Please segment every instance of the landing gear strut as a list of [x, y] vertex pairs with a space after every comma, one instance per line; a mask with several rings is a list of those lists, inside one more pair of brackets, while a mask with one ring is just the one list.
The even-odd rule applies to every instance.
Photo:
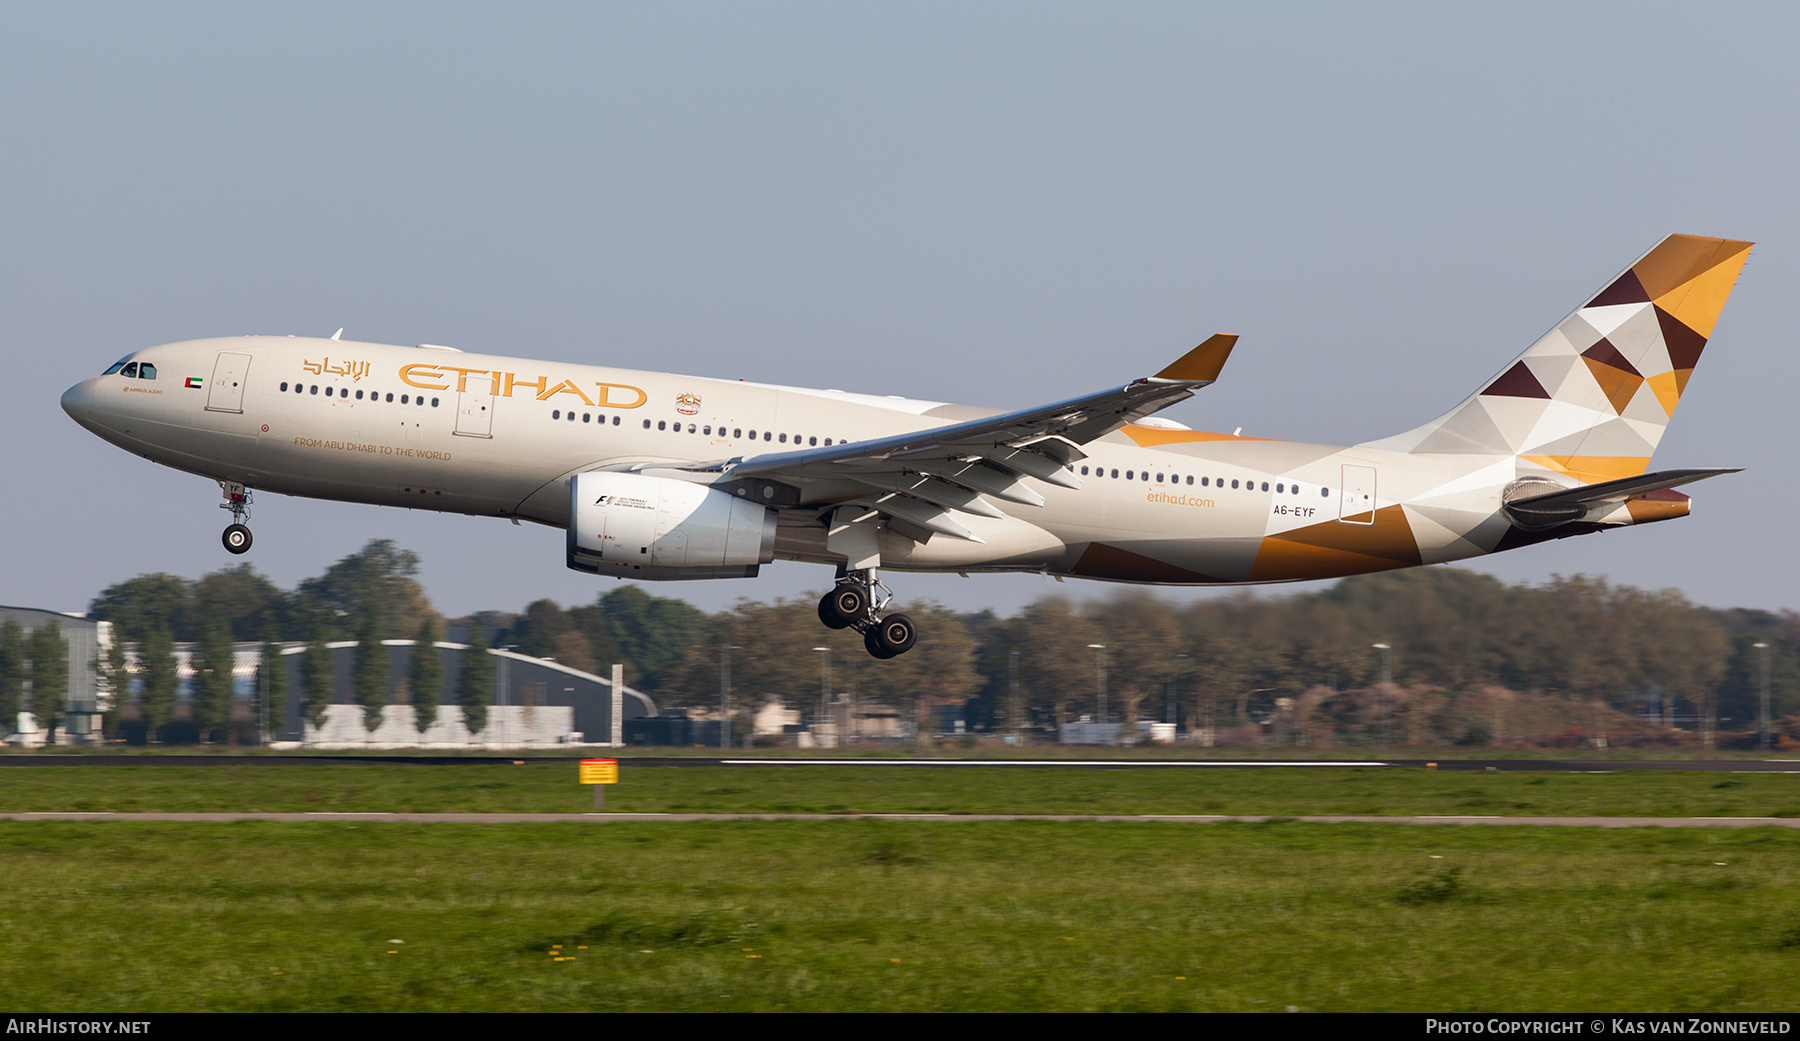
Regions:
[[822, 598], [817, 608], [821, 623], [832, 629], [854, 628], [863, 634], [865, 646], [871, 655], [879, 659], [890, 659], [911, 649], [917, 641], [917, 628], [907, 615], [895, 613], [882, 618], [880, 612], [892, 598], [892, 594], [876, 577], [873, 569], [849, 572], [840, 578], [836, 587]]
[[222, 533], [222, 544], [233, 555], [241, 555], [249, 550], [253, 541], [252, 533], [243, 521], [248, 520], [252, 494], [243, 485], [233, 482], [219, 482], [226, 501], [220, 504], [220, 508], [230, 510], [233, 521]]

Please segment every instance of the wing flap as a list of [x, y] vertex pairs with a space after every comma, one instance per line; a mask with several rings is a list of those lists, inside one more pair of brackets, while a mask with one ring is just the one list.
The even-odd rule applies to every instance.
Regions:
[[1005, 513], [987, 502], [977, 493], [931, 475], [902, 472], [858, 474], [856, 480], [874, 487], [901, 492], [938, 506], [996, 519], [1004, 519]]

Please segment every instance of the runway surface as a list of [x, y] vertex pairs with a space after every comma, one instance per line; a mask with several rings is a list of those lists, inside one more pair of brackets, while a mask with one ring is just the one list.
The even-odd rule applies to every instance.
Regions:
[[650, 813], [517, 814], [511, 813], [172, 813], [28, 812], [0, 814], [0, 820], [27, 822], [69, 821], [115, 823], [160, 822], [223, 823], [265, 821], [292, 823], [446, 823], [471, 824], [568, 823], [598, 824], [733, 821], [824, 821], [877, 820], [922, 823], [1006, 821], [1213, 824], [1232, 822], [1260, 824], [1290, 822], [1335, 824], [1354, 823], [1421, 825], [1590, 827], [1609, 828], [1656, 827], [1765, 827], [1800, 828], [1800, 819], [1756, 817], [1512, 817], [1490, 816], [1347, 816], [1125, 815], [922, 814], [918, 813], [861, 814], [742, 813], [738, 814]]
[[400, 756], [67, 754], [0, 754], [0, 767], [101, 766], [286, 766], [355, 765], [478, 766], [502, 764], [564, 764], [572, 767], [583, 758], [616, 757], [622, 766], [657, 767], [806, 767], [865, 766], [901, 768], [1126, 769], [1206, 769], [1331, 768], [1434, 769], [1444, 771], [1539, 771], [1562, 772], [1668, 771], [1800, 773], [1800, 760], [1565, 760], [1537, 759], [1461, 760], [1392, 759], [1329, 760], [1239, 759], [1087, 759], [851, 758], [634, 756], [599, 747], [582, 755], [546, 756]]

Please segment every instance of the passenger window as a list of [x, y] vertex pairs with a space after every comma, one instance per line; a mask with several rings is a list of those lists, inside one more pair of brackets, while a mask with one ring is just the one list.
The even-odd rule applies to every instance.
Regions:
[[742, 438], [742, 432], [741, 428], [733, 428], [733, 432], [732, 436], [735, 438]]
[[282, 382], [280, 385], [280, 392], [286, 392], [289, 386], [287, 382]]
[[1265, 492], [1269, 490], [1269, 485], [1266, 481], [1261, 483], [1261, 490]]
[[582, 413], [582, 421], [585, 425], [591, 421], [591, 415], [588, 413]]
[[311, 385], [309, 393], [316, 396], [319, 390], [319, 385]]
[[662, 421], [658, 420], [657, 423], [657, 429], [660, 431], [666, 429], [666, 421]]
[[400, 401], [403, 405], [409, 403], [409, 398], [410, 396], [406, 394], [402, 394]]
[[786, 443], [788, 434], [782, 433], [779, 438], [780, 443]]
[[553, 410], [553, 420], [557, 420], [561, 418], [560, 410]]
[[1285, 488], [1283, 484], [1278, 483], [1276, 487], [1276, 493], [1285, 493]]
[[808, 438], [808, 446], [817, 446], [818, 442], [818, 438], [816, 436]]
[[1239, 480], [1234, 478], [1231, 482], [1231, 488], [1236, 490], [1239, 486]]
[[[435, 397], [431, 399], [431, 407], [439, 407], [439, 398]], [[571, 412], [571, 419], [573, 415]]]
[[391, 404], [394, 400], [394, 396], [391, 392], [386, 394], [385, 401]]
[[1111, 478], [1117, 479], [1119, 475], [1119, 471], [1117, 469], [1113, 469], [1110, 473]]
[[1157, 483], [1164, 483], [1164, 475], [1159, 472], [1156, 476]]

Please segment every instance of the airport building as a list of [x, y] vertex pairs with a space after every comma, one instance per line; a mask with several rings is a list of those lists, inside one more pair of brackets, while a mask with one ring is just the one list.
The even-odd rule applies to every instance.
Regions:
[[[388, 660], [388, 691], [377, 727], [371, 730], [363, 707], [355, 702], [353, 679], [357, 642], [345, 641], [326, 644], [332, 658], [333, 692], [322, 726], [304, 718], [303, 643], [279, 644], [286, 689], [278, 704], [270, 704], [261, 669], [262, 644], [245, 642], [234, 646], [233, 705], [229, 739], [240, 744], [264, 743], [321, 749], [444, 748], [507, 748], [612, 743], [614, 703], [611, 680], [552, 661], [497, 648], [489, 649], [494, 679], [484, 727], [471, 734], [453, 694], [467, 644], [443, 641], [434, 644], [444, 678], [435, 721], [421, 733], [406, 684], [415, 648], [412, 640], [382, 641]], [[15, 620], [26, 636], [54, 621], [67, 645], [69, 679], [64, 714], [55, 734], [59, 744], [89, 744], [103, 741], [103, 720], [116, 709], [116, 735], [133, 744], [148, 743], [147, 725], [135, 704], [142, 682], [135, 646], [127, 648], [131, 689], [118, 696], [106, 686], [100, 664], [112, 648], [113, 625], [81, 615], [28, 608], [0, 607], [0, 626]], [[192, 692], [194, 645], [175, 644], [178, 689], [172, 719], [157, 737], [171, 743], [198, 742], [202, 737], [187, 711]], [[8, 743], [30, 746], [44, 744], [45, 730], [31, 714], [26, 692], [16, 719], [5, 720], [0, 733]], [[622, 684], [619, 693], [621, 731], [634, 721], [660, 716], [651, 697]]]
[[[16, 621], [28, 640], [35, 631], [48, 624], [55, 624], [67, 645], [68, 688], [65, 698], [65, 715], [58, 728], [58, 739], [80, 743], [98, 740], [104, 706], [111, 692], [104, 690], [98, 664], [111, 649], [112, 627], [108, 622], [92, 620], [85, 615], [22, 607], [0, 606], [0, 626]], [[20, 718], [5, 720], [0, 732], [18, 735], [29, 741], [34, 734], [41, 740], [35, 721], [28, 711], [28, 701], [22, 699]]]
[[[303, 718], [302, 644], [281, 644], [287, 691], [284, 705], [273, 706], [266, 723], [273, 742], [316, 748], [498, 748], [610, 743], [613, 739], [613, 702], [611, 680], [552, 661], [497, 648], [486, 650], [493, 661], [494, 688], [483, 730], [470, 734], [453, 694], [467, 645], [444, 641], [434, 644], [444, 679], [435, 722], [421, 734], [404, 685], [416, 647], [413, 640], [387, 640], [389, 690], [379, 726], [367, 730], [364, 708], [354, 702], [352, 678], [357, 642], [329, 642], [335, 674], [334, 695], [322, 728]], [[263, 704], [258, 685], [261, 644], [239, 646], [234, 679], [241, 701], [255, 707]], [[657, 707], [647, 695], [621, 684], [621, 724], [658, 715]]]

